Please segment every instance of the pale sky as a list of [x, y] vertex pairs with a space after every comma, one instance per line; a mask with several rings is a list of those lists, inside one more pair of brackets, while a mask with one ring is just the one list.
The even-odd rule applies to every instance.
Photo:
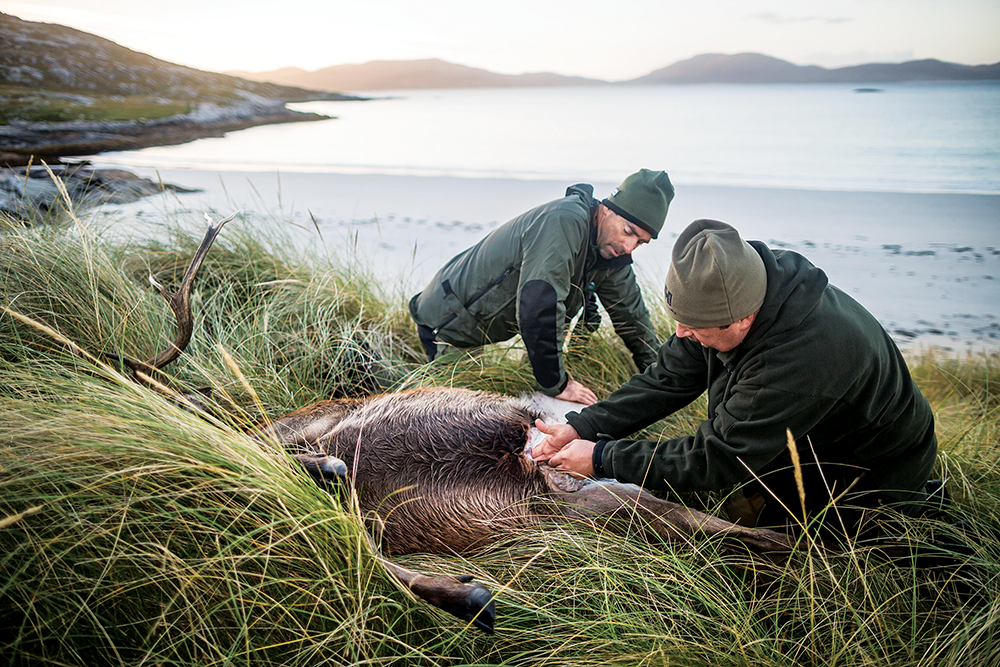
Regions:
[[167, 0], [0, 0], [0, 11], [28, 20], [58, 23], [98, 35], [162, 59], [202, 69], [264, 71], [293, 65], [310, 71], [337, 64], [434, 58], [508, 74], [545, 71], [610, 80], [630, 79], [701, 53], [762, 53], [802, 65], [814, 64], [830, 68], [869, 62], [892, 62], [928, 58], [973, 65], [1000, 62], [1000, 0], [501, 0]]

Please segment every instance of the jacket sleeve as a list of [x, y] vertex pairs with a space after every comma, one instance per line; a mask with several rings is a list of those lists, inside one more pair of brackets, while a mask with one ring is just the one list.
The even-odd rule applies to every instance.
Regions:
[[635, 375], [607, 398], [576, 413], [568, 413], [567, 419], [583, 439], [594, 440], [605, 435], [615, 438], [627, 436], [648, 426], [689, 404], [707, 389], [708, 368], [705, 354], [698, 344], [673, 336], [660, 347], [657, 362], [647, 367], [645, 371]]
[[636, 366], [641, 373], [656, 360], [660, 342], [644, 300], [631, 264], [604, 273], [596, 283], [597, 294], [610, 318], [615, 331], [631, 353]]
[[533, 224], [526, 227], [522, 239], [522, 262], [517, 295], [517, 315], [518, 325], [539, 390], [546, 395], [555, 396], [562, 392], [568, 381], [562, 358], [562, 342], [565, 328], [566, 302], [573, 272], [574, 252], [586, 242], [585, 227], [570, 220], [566, 216], [553, 213]]
[[[820, 421], [831, 418], [831, 411], [836, 409], [836, 400], [820, 394], [808, 395], [781, 388], [781, 382], [767, 379], [765, 368], [749, 369], [732, 386], [727, 397], [697, 429], [693, 435], [658, 442], [638, 440], [611, 440], [603, 447], [602, 460], [605, 474], [621, 481], [639, 484], [652, 489], [672, 489], [680, 492], [723, 489], [742, 483], [777, 459], [788, 454], [786, 428], [798, 437], [811, 432]], [[834, 422], [851, 423], [857, 416], [846, 414], [832, 417]], [[719, 382], [727, 381], [724, 370]], [[617, 431], [614, 435], [622, 435], [625, 431]]]

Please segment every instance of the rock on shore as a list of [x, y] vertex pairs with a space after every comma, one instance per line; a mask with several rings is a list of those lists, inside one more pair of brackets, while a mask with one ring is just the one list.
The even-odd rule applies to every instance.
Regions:
[[0, 168], [0, 214], [18, 220], [30, 223], [45, 219], [51, 213], [65, 208], [66, 204], [56, 179], [64, 186], [75, 209], [80, 210], [104, 204], [124, 204], [166, 191], [183, 193], [198, 191], [164, 183], [154, 182], [124, 170], [112, 169], [94, 169], [85, 163], [54, 165], [49, 169], [43, 166]]

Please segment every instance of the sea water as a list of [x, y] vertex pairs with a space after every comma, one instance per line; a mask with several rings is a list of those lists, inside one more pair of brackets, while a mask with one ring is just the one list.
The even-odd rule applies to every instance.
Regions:
[[862, 93], [856, 84], [612, 86], [552, 88], [430, 90], [375, 93], [365, 102], [316, 102], [294, 105], [295, 109], [336, 116], [335, 120], [260, 127], [174, 147], [153, 148], [114, 156], [118, 162], [139, 166], [250, 170], [606, 181], [617, 181], [638, 167], [663, 168], [679, 183], [833, 190], [1000, 193], [1000, 82], [883, 84]]

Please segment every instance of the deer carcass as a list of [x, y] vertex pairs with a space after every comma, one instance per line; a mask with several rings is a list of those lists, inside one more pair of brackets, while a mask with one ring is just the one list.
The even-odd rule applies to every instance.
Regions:
[[[714, 516], [657, 498], [640, 488], [607, 480], [579, 480], [530, 459], [530, 443], [538, 414], [516, 399], [480, 391], [432, 387], [362, 398], [321, 401], [252, 429], [257, 438], [283, 444], [318, 482], [352, 484], [369, 533], [385, 553], [396, 555], [416, 552], [457, 553], [484, 546], [508, 529], [570, 520], [640, 529], [668, 541], [722, 535], [758, 551], [786, 551], [792, 547], [788, 536], [768, 530], [744, 528]], [[380, 556], [380, 561], [416, 595], [488, 632], [494, 631], [495, 611], [489, 590], [467, 577], [427, 576], [408, 570]], [[191, 337], [190, 289], [196, 273], [224, 221], [210, 227], [176, 294], [159, 288], [176, 314], [179, 325], [178, 339], [167, 351], [146, 362], [124, 360], [136, 375], [161, 368], [179, 354]]]

